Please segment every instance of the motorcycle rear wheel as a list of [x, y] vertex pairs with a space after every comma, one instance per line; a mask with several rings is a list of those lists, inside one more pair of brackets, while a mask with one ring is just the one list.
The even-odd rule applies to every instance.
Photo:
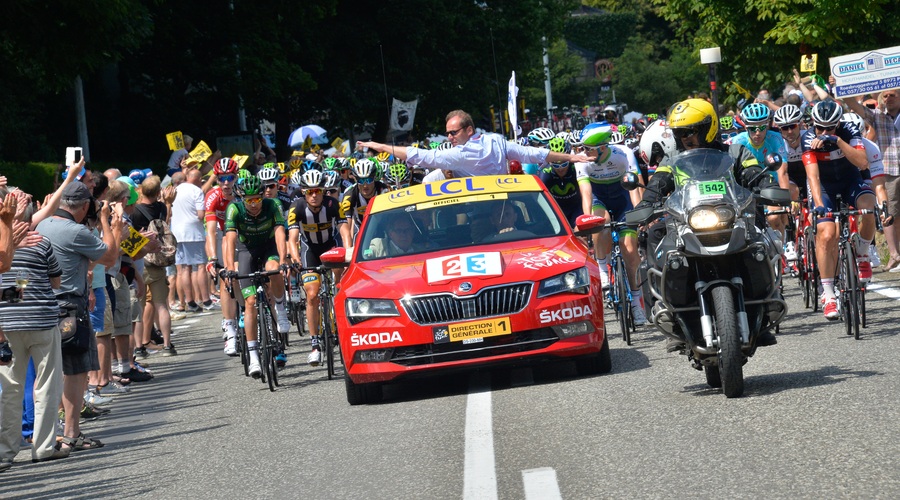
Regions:
[[723, 392], [727, 398], [739, 397], [743, 394], [744, 386], [742, 368], [743, 364], [741, 348], [741, 338], [738, 330], [734, 299], [732, 289], [725, 285], [711, 289], [715, 313], [716, 334], [718, 339], [718, 368], [722, 384]]

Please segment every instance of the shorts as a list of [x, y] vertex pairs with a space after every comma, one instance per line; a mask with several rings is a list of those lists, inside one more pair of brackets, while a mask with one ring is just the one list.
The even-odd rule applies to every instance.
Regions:
[[109, 335], [109, 332], [104, 332], [105, 318], [105, 313], [107, 306], [107, 296], [105, 288], [100, 287], [93, 289], [95, 297], [95, 307], [90, 313], [92, 327], [95, 334], [99, 336]]
[[113, 306], [113, 301], [109, 301], [108, 314], [105, 319], [107, 326], [113, 336], [119, 336], [130, 335], [132, 332], [133, 307], [132, 300], [132, 291], [123, 275], [120, 273], [112, 278], [112, 282], [115, 298]]
[[176, 256], [175, 261], [176, 265], [190, 265], [192, 266], [205, 264], [206, 260], [205, 249], [205, 243], [203, 240], [198, 242], [191, 242], [177, 243], [176, 248]]
[[166, 273], [166, 277], [173, 277], [177, 275], [177, 268], [175, 264], [168, 266], [165, 269]]
[[[837, 196], [840, 195], [842, 202], [851, 205], [856, 206], [860, 196], [867, 194], [875, 195], [872, 189], [863, 181], [857, 178], [856, 182], [852, 182], [837, 184], [828, 184], [822, 185], [822, 198], [825, 208], [829, 211], [835, 211], [839, 208], [836, 201]], [[818, 223], [833, 222], [835, 218], [820, 218]]]
[[147, 288], [146, 302], [154, 303], [154, 297], [156, 298], [155, 302], [166, 304], [169, 292], [169, 286], [166, 277], [166, 272], [165, 268], [150, 265], [146, 265], [143, 277]]
[[801, 163], [799, 166], [788, 163], [788, 172], [789, 182], [795, 185], [799, 188], [799, 200], [807, 199], [807, 176], [805, 168]]
[[886, 194], [887, 192], [888, 210], [889, 214], [894, 216], [895, 218], [900, 217], [900, 176], [896, 176], [884, 174]]
[[[279, 261], [278, 251], [274, 241], [261, 247], [249, 248], [240, 242], [237, 243], [236, 252], [236, 258], [238, 265], [238, 274], [244, 275], [263, 270], [267, 261], [272, 260]], [[248, 279], [243, 279], [238, 281], [240, 289], [243, 290], [248, 287], [252, 286], [252, 281]]]
[[583, 209], [580, 205], [574, 204], [570, 204], [565, 206], [559, 205], [566, 219], [569, 223], [571, 228], [575, 229], [576, 225], [576, 221], [578, 216], [583, 215]]
[[624, 221], [625, 213], [633, 209], [629, 192], [625, 190], [617, 183], [605, 185], [603, 184], [592, 184], [593, 197], [592, 208], [604, 208], [611, 213], [611, 217], [616, 221]]
[[333, 238], [331, 241], [322, 244], [310, 243], [301, 240], [301, 246], [300, 250], [301, 256], [301, 266], [305, 268], [309, 268], [321, 266], [321, 262], [320, 258], [321, 254], [338, 246], [336, 242]]
[[[99, 370], [99, 360], [97, 348], [96, 336], [91, 335], [89, 339], [89, 347], [85, 352], [74, 354], [70, 353], [64, 350], [62, 352], [63, 375], [76, 375], [92, 371]], [[87, 299], [80, 297], [69, 296], [64, 299], [76, 304], [83, 304], [79, 307], [87, 307]]]

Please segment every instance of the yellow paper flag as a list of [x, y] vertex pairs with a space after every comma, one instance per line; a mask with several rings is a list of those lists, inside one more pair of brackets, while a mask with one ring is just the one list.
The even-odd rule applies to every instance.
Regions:
[[129, 236], [121, 242], [120, 247], [125, 253], [131, 257], [133, 257], [150, 241], [145, 237], [129, 225]]
[[308, 136], [304, 141], [301, 147], [304, 151], [310, 150], [312, 146], [312, 136]]
[[744, 96], [748, 99], [752, 97], [752, 94], [746, 89], [742, 87], [737, 83], [733, 81], [731, 82], [740, 93], [744, 94]]
[[304, 156], [304, 152], [301, 150], [294, 150], [292, 153], [292, 158], [295, 157], [302, 157]]
[[283, 162], [278, 162], [277, 165], [278, 170], [283, 173], [284, 171], [285, 173], [285, 163]]
[[816, 72], [817, 62], [817, 54], [807, 55], [801, 56], [800, 69], [801, 72], [814, 73]]
[[212, 155], [212, 152], [209, 147], [204, 141], [200, 141], [196, 148], [192, 151], [191, 151], [189, 155], [191, 159], [199, 163], [202, 163]]
[[239, 155], [235, 154], [232, 158], [238, 165], [239, 169], [244, 167], [243, 166], [249, 158], [249, 156], [247, 155]]
[[331, 146], [335, 148], [336, 149], [340, 149], [341, 146], [343, 142], [343, 138], [337, 137], [333, 142], [332, 140]]
[[179, 131], [166, 134], [166, 138], [170, 151], [176, 151], [184, 148], [183, 134]]
[[311, 149], [311, 152], [314, 153], [318, 153], [321, 149], [322, 148], [318, 145], [313, 145]]

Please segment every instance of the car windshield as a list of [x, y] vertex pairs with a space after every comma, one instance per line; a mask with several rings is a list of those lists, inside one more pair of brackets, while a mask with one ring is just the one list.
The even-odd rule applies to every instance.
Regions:
[[448, 203], [435, 206], [430, 204], [422, 208], [412, 205], [370, 214], [368, 222], [358, 241], [361, 246], [359, 261], [365, 261], [478, 245], [564, 235], [568, 226], [562, 223], [543, 192], [523, 192], [500, 193], [487, 198], [483, 196], [465, 196], [453, 199], [453, 203]]

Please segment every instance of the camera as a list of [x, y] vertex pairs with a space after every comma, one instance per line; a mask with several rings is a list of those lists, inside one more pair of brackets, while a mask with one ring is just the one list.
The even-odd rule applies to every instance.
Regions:
[[0, 344], [0, 362], [8, 363], [12, 360], [13, 354], [12, 350], [11, 350], [7, 341], [2, 341]]

